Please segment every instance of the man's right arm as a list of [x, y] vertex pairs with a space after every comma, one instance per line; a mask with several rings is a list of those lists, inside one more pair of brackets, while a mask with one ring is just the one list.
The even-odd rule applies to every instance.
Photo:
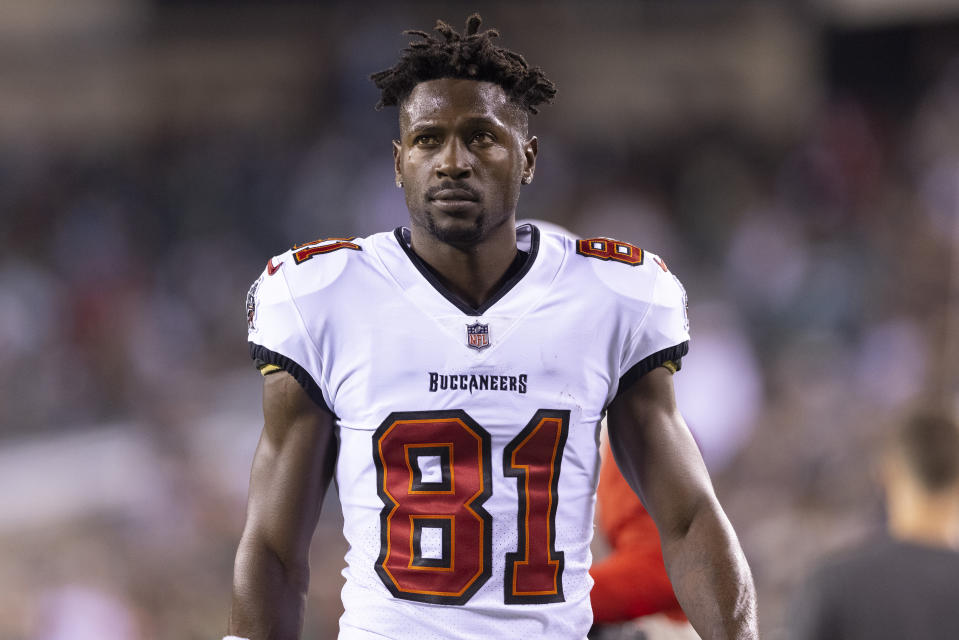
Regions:
[[313, 401], [291, 375], [281, 371], [265, 376], [263, 398], [264, 428], [253, 460], [246, 522], [235, 560], [232, 607], [229, 628], [231, 634], [253, 640], [296, 640], [301, 633], [309, 575], [308, 552], [326, 491], [334, 471], [336, 448], [333, 414]]

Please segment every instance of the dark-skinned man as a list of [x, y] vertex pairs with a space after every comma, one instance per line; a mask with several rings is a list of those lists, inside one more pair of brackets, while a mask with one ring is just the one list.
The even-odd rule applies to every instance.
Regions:
[[589, 566], [598, 457], [597, 428], [606, 413], [612, 446], [621, 469], [656, 520], [671, 581], [691, 622], [703, 638], [756, 638], [755, 596], [750, 571], [675, 402], [670, 369], [688, 350], [685, 292], [661, 259], [633, 245], [605, 238], [572, 239], [514, 223], [521, 186], [534, 178], [538, 141], [528, 133], [528, 117], [556, 94], [552, 83], [517, 54], [493, 45], [494, 31], [479, 32], [480, 17], [471, 15], [463, 35], [440, 21], [436, 37], [420, 31], [393, 68], [373, 75], [383, 106], [399, 106], [400, 139], [394, 142], [395, 179], [405, 194], [411, 226], [363, 238], [334, 238], [303, 244], [271, 260], [247, 296], [250, 352], [264, 376], [264, 430], [254, 459], [246, 524], [236, 558], [230, 634], [253, 640], [292, 640], [300, 637], [309, 576], [308, 551], [325, 492], [335, 476], [349, 545], [339, 639], [584, 639], [591, 625]]

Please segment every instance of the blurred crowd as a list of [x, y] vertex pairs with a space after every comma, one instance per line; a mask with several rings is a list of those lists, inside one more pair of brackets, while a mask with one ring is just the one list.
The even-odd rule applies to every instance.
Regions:
[[[346, 107], [333, 98], [318, 102], [314, 117], [281, 132], [235, 127], [155, 130], [110, 150], [0, 147], [0, 455], [29, 461], [12, 492], [27, 506], [0, 516], [0, 637], [11, 640], [198, 639], [225, 631], [233, 556], [241, 529], [249, 461], [257, 438], [259, 381], [246, 356], [243, 296], [270, 256], [316, 237], [370, 234], [405, 223], [402, 195], [393, 185], [390, 149], [395, 113], [379, 113], [381, 124], [359, 130], [344, 128]], [[917, 402], [946, 398], [956, 407], [959, 314], [959, 53], [943, 51], [932, 80], [896, 104], [829, 84], [799, 137], [773, 144], [748, 136], [748, 128], [708, 127], [654, 142], [595, 143], [560, 128], [540, 131], [542, 155], [536, 181], [520, 199], [520, 217], [550, 220], [584, 236], [607, 235], [635, 243], [661, 255], [688, 288], [692, 337], [690, 353], [676, 379], [680, 400], [756, 575], [764, 637], [780, 638], [783, 606], [811, 562], [875, 529], [883, 521], [878, 496], [870, 481], [869, 451], [897, 413]], [[328, 638], [339, 612], [337, 571], [344, 551], [335, 503], [327, 506], [314, 548], [315, 575], [306, 632]], [[87, 509], [44, 511], [50, 473], [92, 491]], [[95, 434], [109, 428], [128, 440], [122, 453], [89, 468], [78, 452], [98, 447]], [[65, 463], [54, 465], [44, 444], [58, 445]]]

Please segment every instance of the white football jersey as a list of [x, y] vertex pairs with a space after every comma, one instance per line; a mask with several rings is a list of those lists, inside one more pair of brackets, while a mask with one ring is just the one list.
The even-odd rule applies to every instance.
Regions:
[[334, 412], [339, 446], [335, 475], [349, 546], [339, 639], [584, 639], [591, 624], [589, 565], [598, 467], [599, 421], [620, 388], [655, 367], [680, 360], [689, 345], [684, 290], [660, 258], [629, 244], [606, 238], [576, 240], [526, 225], [517, 228], [517, 244], [527, 257], [495, 296], [477, 310], [460, 301], [409, 248], [409, 231], [403, 228], [365, 238], [329, 239], [302, 245], [272, 259], [247, 296], [250, 350], [260, 367], [288, 370], [318, 402]]

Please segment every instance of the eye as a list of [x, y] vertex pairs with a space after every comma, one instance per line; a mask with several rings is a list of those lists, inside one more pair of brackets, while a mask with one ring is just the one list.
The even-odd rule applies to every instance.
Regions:
[[439, 144], [439, 139], [436, 135], [432, 134], [424, 134], [416, 136], [413, 140], [413, 146], [431, 146]]
[[485, 131], [480, 131], [473, 134], [470, 139], [470, 144], [477, 144], [481, 146], [489, 145], [495, 142], [495, 138], [492, 133]]

